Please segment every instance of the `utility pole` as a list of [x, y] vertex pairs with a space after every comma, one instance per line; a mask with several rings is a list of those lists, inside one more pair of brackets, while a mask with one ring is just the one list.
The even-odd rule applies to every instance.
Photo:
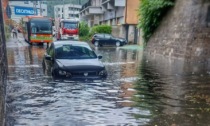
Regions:
[[36, 7], [37, 1], [35, 1], [33, 2], [34, 10], [34, 15], [37, 15], [37, 10], [36, 12], [37, 8]]
[[42, 1], [40, 1], [40, 16], [42, 16], [42, 5], [41, 7]]
[[64, 0], [63, 1], [63, 10], [62, 8], [63, 13], [62, 17], [64, 20], [65, 15], [64, 10]]

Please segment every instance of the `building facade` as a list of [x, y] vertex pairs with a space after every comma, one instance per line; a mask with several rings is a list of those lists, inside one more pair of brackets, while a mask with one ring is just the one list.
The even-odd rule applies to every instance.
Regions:
[[35, 15], [42, 16], [47, 16], [47, 5], [46, 3], [42, 1], [40, 2], [24, 1], [11, 1], [10, 0], [9, 5], [11, 12], [11, 19], [18, 23], [19, 21], [20, 23], [21, 18], [25, 16]]
[[81, 5], [69, 4], [65, 4], [63, 5], [58, 5], [54, 6], [54, 12], [55, 18], [62, 18], [66, 19], [71, 18], [78, 18], [79, 20], [79, 15], [81, 7], [82, 7]]
[[139, 31], [137, 27], [138, 21], [138, 12], [137, 12], [139, 5], [139, 0], [90, 0], [85, 4], [83, 5], [80, 14], [81, 19], [87, 22], [90, 27], [97, 25], [105, 24], [113, 26], [112, 27], [112, 33], [114, 36], [126, 38], [129, 42], [135, 43], [137, 44], [139, 40]]

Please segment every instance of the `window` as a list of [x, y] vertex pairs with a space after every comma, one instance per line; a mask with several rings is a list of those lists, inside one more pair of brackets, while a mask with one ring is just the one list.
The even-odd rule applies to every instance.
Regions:
[[58, 14], [58, 17], [60, 17], [60, 14]]
[[42, 9], [42, 11], [45, 11], [45, 9]]
[[96, 34], [95, 37], [100, 38], [104, 38], [104, 34]]
[[60, 8], [57, 8], [58, 11], [60, 11]]
[[54, 51], [53, 47], [54, 47], [52, 43], [51, 45], [47, 50], [47, 54], [51, 56], [52, 58], [54, 55]]
[[24, 1], [24, 4], [29, 4], [29, 2], [28, 1]]
[[105, 34], [105, 38], [111, 38], [111, 35], [107, 34]]

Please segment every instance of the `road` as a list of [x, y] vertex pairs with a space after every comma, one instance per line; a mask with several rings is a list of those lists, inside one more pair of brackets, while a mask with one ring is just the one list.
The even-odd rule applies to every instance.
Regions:
[[206, 126], [210, 124], [210, 91], [210, 77], [208, 65], [202, 64], [190, 64], [178, 61], [172, 59], [168, 60], [160, 58], [148, 56], [143, 54], [143, 50], [139, 49], [126, 49], [111, 47], [107, 47], [95, 48], [95, 52], [103, 56], [102, 62], [105, 64], [108, 72], [108, 77], [105, 81], [81, 82], [70, 81], [58, 82], [54, 82], [50, 76], [44, 76], [41, 64], [46, 45], [42, 46], [30, 46], [24, 41], [20, 34], [18, 39], [11, 39], [7, 44], [8, 66], [9, 73], [8, 77], [7, 94], [7, 126], [112, 126], [137, 126], [141, 125], [162, 126]]

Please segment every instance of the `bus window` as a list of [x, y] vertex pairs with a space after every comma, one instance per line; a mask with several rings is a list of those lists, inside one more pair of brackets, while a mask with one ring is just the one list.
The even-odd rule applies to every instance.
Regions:
[[31, 21], [31, 27], [32, 33], [42, 33], [40, 34], [44, 33], [48, 33], [48, 34], [52, 33], [52, 23], [50, 22], [35, 22], [34, 20], [33, 24]]

